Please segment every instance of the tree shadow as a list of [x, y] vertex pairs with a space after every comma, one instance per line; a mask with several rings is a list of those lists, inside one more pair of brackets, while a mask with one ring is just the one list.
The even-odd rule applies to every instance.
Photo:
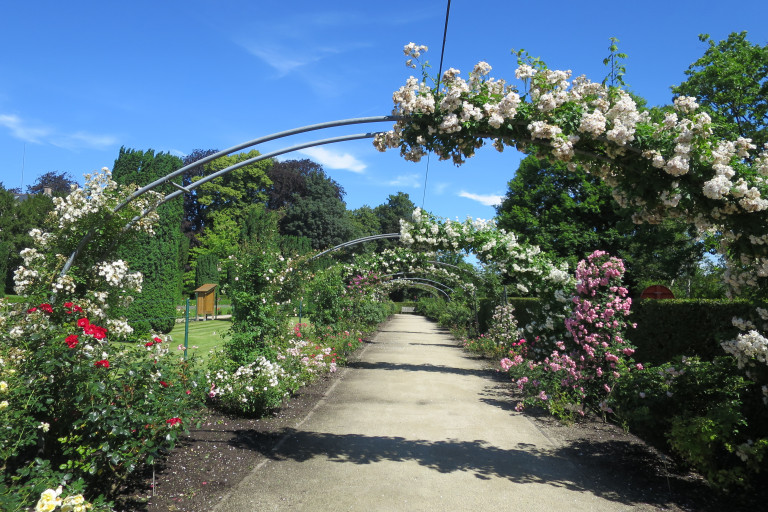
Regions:
[[[518, 484], [541, 484], [577, 492], [587, 492], [604, 499], [630, 506], [646, 504], [665, 508], [672, 504], [688, 507], [691, 503], [674, 503], [683, 499], [670, 491], [671, 486], [665, 478], [643, 474], [642, 468], [648, 462], [641, 458], [641, 466], [635, 471], [619, 473], [599, 468], [609, 462], [615, 454], [632, 449], [629, 443], [617, 442], [610, 443], [609, 449], [597, 453], [578, 443], [554, 450], [541, 450], [530, 444], [520, 443], [513, 449], [501, 449], [482, 440], [466, 441], [451, 439], [440, 441], [414, 440], [400, 437], [310, 432], [287, 428], [282, 432], [287, 438], [272, 449], [264, 449], [262, 444], [252, 443], [258, 432], [241, 431], [232, 442], [238, 449], [246, 446], [275, 461], [290, 460], [302, 462], [318, 457], [327, 458], [330, 462], [366, 465], [384, 461], [412, 461], [440, 473], [469, 472], [479, 479], [502, 478]], [[689, 484], [681, 480], [673, 482], [676, 489]]]
[[352, 369], [369, 370], [378, 370], [401, 371], [420, 372], [441, 373], [461, 375], [467, 375], [483, 377], [487, 377], [492, 373], [488, 370], [459, 368], [440, 365], [424, 364], [393, 363], [385, 362], [374, 362], [359, 361], [347, 363], [347, 367]]
[[399, 330], [393, 330], [381, 329], [377, 332], [384, 333], [390, 333], [413, 334], [434, 334], [434, 330], [417, 331]]
[[457, 348], [461, 348], [459, 345], [455, 344], [433, 343], [408, 343], [408, 345], [421, 346], [438, 347]]

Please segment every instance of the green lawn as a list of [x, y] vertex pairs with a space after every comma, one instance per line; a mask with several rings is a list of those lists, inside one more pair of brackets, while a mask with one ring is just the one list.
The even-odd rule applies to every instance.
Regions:
[[[209, 351], [215, 348], [221, 348], [223, 341], [222, 334], [227, 332], [231, 326], [230, 320], [209, 320], [197, 322], [193, 321], [189, 323], [188, 355], [193, 353], [203, 358], [207, 358]], [[184, 323], [177, 323], [174, 328], [170, 333], [173, 339], [173, 347], [184, 343], [185, 327]], [[192, 349], [193, 346], [197, 346], [197, 349]]]
[[[198, 322], [192, 320], [189, 325], [189, 338], [188, 343], [189, 349], [188, 354], [196, 354], [204, 359], [208, 357], [209, 351], [215, 348], [222, 348], [223, 342], [222, 334], [227, 332], [231, 325], [231, 320], [210, 320]], [[180, 344], [184, 344], [184, 323], [177, 323], [170, 334], [173, 339], [172, 345], [174, 349]], [[298, 317], [289, 318], [289, 324], [293, 326], [298, 323]], [[303, 323], [308, 323], [308, 317], [302, 319]], [[197, 346], [197, 349], [192, 349], [193, 346]]]

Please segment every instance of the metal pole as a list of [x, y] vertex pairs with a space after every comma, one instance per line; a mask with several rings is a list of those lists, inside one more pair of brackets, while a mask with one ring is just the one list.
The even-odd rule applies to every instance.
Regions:
[[299, 324], [303, 323], [302, 322], [303, 304], [303, 299], [300, 299], [299, 314]]
[[185, 318], [185, 325], [184, 348], [184, 358], [186, 361], [187, 355], [188, 346], [189, 328], [189, 316], [190, 302], [189, 298], [186, 299]]

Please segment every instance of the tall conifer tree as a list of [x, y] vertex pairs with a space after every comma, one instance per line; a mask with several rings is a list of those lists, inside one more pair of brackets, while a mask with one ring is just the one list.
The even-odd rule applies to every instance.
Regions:
[[[175, 307], [180, 299], [179, 295], [181, 276], [179, 265], [179, 253], [181, 245], [181, 224], [183, 217], [183, 202], [178, 199], [161, 205], [158, 209], [160, 220], [155, 229], [155, 236], [140, 235], [132, 242], [123, 244], [119, 251], [120, 256], [128, 262], [133, 270], [141, 271], [144, 276], [142, 292], [126, 313], [130, 323], [139, 333], [151, 329], [164, 333], [170, 332], [175, 322]], [[182, 166], [182, 162], [179, 158], [166, 153], [155, 154], [153, 150], [141, 151], [122, 147], [113, 169], [113, 179], [119, 183], [143, 186], [163, 177]], [[165, 194], [173, 190], [169, 185], [164, 185], [158, 191]]]

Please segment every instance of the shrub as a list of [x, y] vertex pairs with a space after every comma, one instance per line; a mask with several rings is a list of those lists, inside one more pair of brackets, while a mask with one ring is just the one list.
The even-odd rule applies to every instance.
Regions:
[[706, 362], [698, 358], [678, 358], [674, 361], [636, 371], [618, 383], [611, 399], [617, 418], [624, 426], [661, 449], [669, 447], [680, 459], [700, 472], [716, 487], [726, 490], [749, 486], [760, 471], [768, 470], [768, 410], [762, 402], [759, 385], [743, 377], [732, 357], [722, 356]]
[[643, 363], [659, 364], [684, 356], [698, 356], [707, 361], [724, 354], [719, 342], [735, 338], [740, 330], [731, 324], [734, 317], [748, 318], [755, 307], [746, 300], [691, 300], [687, 299], [659, 300], [646, 299], [633, 302], [632, 308], [633, 319], [637, 324], [637, 328], [628, 335], [637, 350], [635, 357]]
[[198, 371], [193, 363], [171, 353], [163, 339], [158, 337], [141, 344], [108, 342], [105, 328], [90, 323], [84, 309], [70, 301], [59, 305], [41, 304], [23, 311], [5, 311], [10, 317], [7, 333], [0, 344], [0, 379], [4, 384], [0, 417], [5, 428], [0, 433], [0, 459], [4, 460], [3, 473], [4, 492], [0, 499], [5, 511], [14, 503], [33, 503], [44, 490], [66, 483], [79, 489], [92, 486], [94, 495], [110, 496], [124, 479], [144, 462], [151, 462], [160, 452], [171, 448], [181, 432], [186, 430], [196, 409], [202, 405]]
[[526, 405], [542, 405], [561, 417], [568, 417], [571, 405], [580, 405], [583, 409], [588, 408], [610, 413], [609, 397], [616, 382], [630, 371], [632, 362], [630, 357], [634, 350], [625, 340], [624, 333], [628, 326], [627, 319], [630, 302], [627, 289], [620, 285], [624, 271], [623, 262], [602, 251], [596, 251], [578, 264], [576, 275], [578, 296], [573, 298], [574, 310], [565, 323], [572, 339], [557, 341], [554, 350], [542, 353], [538, 338], [532, 346], [524, 345], [526, 353], [514, 353], [512, 358], [506, 358], [501, 362], [502, 368], [508, 371], [525, 395], [525, 399], [519, 404], [519, 410]]

